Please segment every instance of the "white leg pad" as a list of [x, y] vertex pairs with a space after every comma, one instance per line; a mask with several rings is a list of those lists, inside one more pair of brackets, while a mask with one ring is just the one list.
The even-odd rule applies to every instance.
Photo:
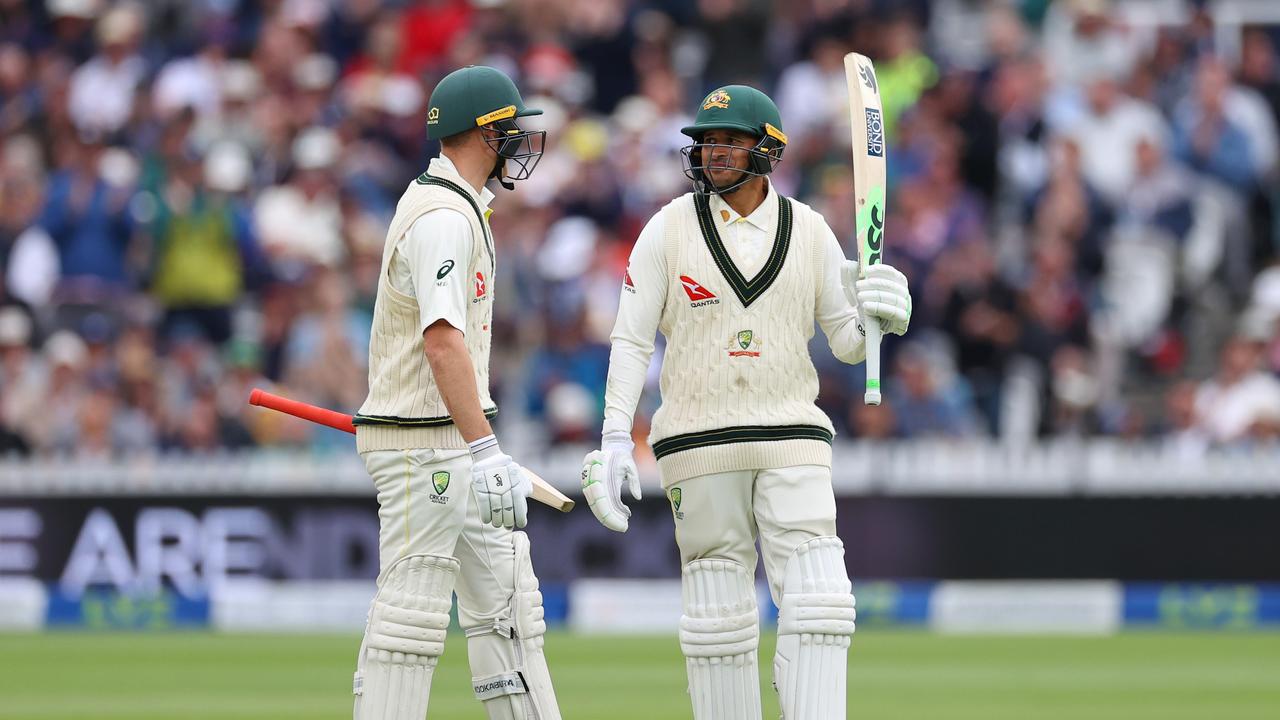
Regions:
[[686, 565], [682, 574], [684, 615], [680, 624], [680, 644], [685, 656], [689, 687], [695, 720], [758, 720], [761, 716], [758, 662], [759, 624], [754, 583], [746, 568], [737, 562], [723, 559], [700, 559]]
[[409, 555], [398, 560], [388, 569], [378, 589], [370, 613], [353, 686], [355, 720], [422, 720], [426, 713], [432, 676], [439, 658], [443, 652], [458, 562], [452, 558], [430, 555]]
[[817, 537], [800, 545], [788, 562], [779, 611], [778, 641], [774, 664], [774, 677], [784, 720], [843, 720], [846, 716], [846, 675], [848, 650], [855, 627], [855, 603], [845, 566], [843, 545], [838, 537]]
[[528, 538], [523, 532], [514, 532], [513, 539], [515, 554], [515, 581], [510, 610], [509, 620], [467, 629], [469, 658], [473, 676], [473, 689], [477, 698], [481, 701], [490, 720], [560, 720], [561, 716], [543, 651], [545, 627], [542, 597], [530, 558]]

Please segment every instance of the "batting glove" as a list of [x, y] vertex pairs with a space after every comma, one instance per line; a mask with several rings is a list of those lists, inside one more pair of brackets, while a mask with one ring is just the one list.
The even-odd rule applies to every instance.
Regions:
[[615, 431], [603, 434], [601, 449], [590, 453], [585, 457], [581, 476], [583, 492], [593, 514], [606, 528], [618, 532], [627, 532], [631, 511], [622, 501], [621, 495], [623, 483], [627, 485], [633, 498], [638, 500], [642, 498], [638, 472], [633, 456], [634, 444], [627, 432]]
[[518, 464], [500, 450], [494, 435], [490, 435], [469, 444], [472, 458], [472, 485], [478, 504], [480, 518], [496, 527], [523, 528], [527, 523], [527, 499], [532, 490], [532, 483]]
[[860, 266], [857, 261], [846, 261], [841, 269], [841, 283], [847, 299], [858, 308], [860, 318], [864, 321], [871, 317], [880, 321], [884, 333], [903, 335], [908, 329], [912, 308], [912, 302], [906, 277], [894, 267], [883, 263], [869, 266], [864, 277], [859, 278]]

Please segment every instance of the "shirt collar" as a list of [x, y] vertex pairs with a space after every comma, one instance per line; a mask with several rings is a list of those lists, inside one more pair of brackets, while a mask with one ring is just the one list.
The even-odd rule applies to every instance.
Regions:
[[433, 174], [447, 176], [468, 191], [479, 204], [482, 210], [489, 210], [489, 205], [496, 195], [486, 186], [480, 188], [478, 192], [461, 176], [455, 165], [447, 156], [441, 154], [430, 161], [428, 172]]
[[777, 215], [777, 194], [771, 183], [766, 180], [767, 188], [766, 196], [760, 205], [746, 217], [739, 216], [737, 212], [719, 195], [715, 194], [711, 196], [709, 205], [713, 216], [718, 225], [726, 227], [738, 222], [746, 223], [766, 232], [772, 232], [776, 230]]

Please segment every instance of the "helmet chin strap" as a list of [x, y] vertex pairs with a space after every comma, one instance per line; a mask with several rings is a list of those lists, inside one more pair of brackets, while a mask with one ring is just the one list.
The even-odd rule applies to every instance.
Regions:
[[514, 190], [514, 183], [504, 177], [504, 171], [506, 159], [499, 155], [496, 160], [495, 165], [489, 176], [491, 178], [497, 179], [500, 185], [509, 191]]

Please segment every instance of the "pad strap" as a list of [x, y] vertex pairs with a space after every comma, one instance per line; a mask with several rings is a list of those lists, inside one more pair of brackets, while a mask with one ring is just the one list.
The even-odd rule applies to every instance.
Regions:
[[504, 696], [527, 693], [528, 688], [521, 673], [517, 671], [512, 671], [473, 681], [473, 690], [477, 699], [483, 701]]

